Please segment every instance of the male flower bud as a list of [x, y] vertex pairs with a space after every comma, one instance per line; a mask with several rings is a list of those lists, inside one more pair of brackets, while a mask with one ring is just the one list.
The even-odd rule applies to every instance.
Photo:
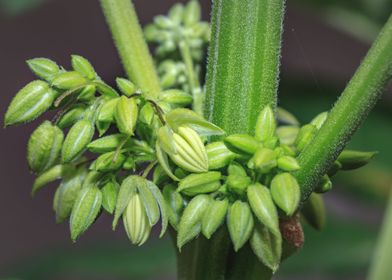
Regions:
[[236, 252], [247, 242], [251, 235], [254, 227], [254, 222], [251, 210], [248, 203], [237, 200], [230, 206], [227, 217], [227, 222], [228, 230]]
[[167, 206], [168, 215], [169, 221], [173, 228], [177, 230], [178, 226], [184, 206], [184, 201], [180, 193], [177, 192], [175, 186], [171, 184], [164, 186], [162, 193]]
[[136, 191], [131, 197], [127, 206], [123, 214], [123, 221], [124, 227], [128, 236], [128, 237], [133, 244], [140, 246], [145, 243], [148, 238], [150, 234], [151, 228], [148, 217], [140, 196]]
[[62, 162], [66, 163], [70, 162], [76, 158], [82, 153], [83, 153], [92, 139], [94, 134], [94, 126], [89, 120], [83, 119], [77, 122], [72, 126], [67, 135], [64, 141], [63, 147], [61, 152]]
[[245, 171], [244, 167], [239, 164], [240, 163], [232, 162], [228, 167], [227, 171], [229, 175], [247, 176], [246, 169]]
[[87, 80], [78, 72], [74, 71], [71, 71], [67, 72], [62, 72], [55, 76], [51, 83], [53, 86], [59, 89], [67, 90], [83, 85], [87, 83]]
[[114, 152], [109, 152], [101, 155], [97, 158], [93, 164], [93, 166], [94, 170], [103, 172], [114, 171], [120, 169], [126, 159], [125, 155], [121, 153], [117, 154], [114, 150]]
[[80, 92], [77, 98], [78, 100], [83, 101], [87, 101], [87, 102], [92, 100], [95, 96], [96, 88], [96, 86], [92, 85], [86, 85]]
[[136, 100], [133, 98], [128, 98], [124, 96], [121, 96], [118, 101], [116, 107], [114, 111], [114, 115], [117, 126], [120, 132], [129, 136], [133, 136], [135, 127], [137, 121], [138, 111]]
[[325, 193], [331, 190], [333, 186], [333, 185], [328, 175], [324, 175], [321, 179], [319, 183], [315, 189], [315, 192], [318, 193]]
[[206, 147], [207, 157], [208, 155], [209, 169], [211, 170], [223, 168], [223, 167], [228, 165], [236, 156], [236, 155], [229, 150], [223, 142], [215, 142], [208, 144]]
[[277, 110], [277, 118], [278, 122], [284, 125], [297, 126], [300, 124], [296, 117], [293, 114], [286, 110], [282, 108], [278, 107]]
[[39, 80], [29, 83], [19, 91], [13, 99], [6, 112], [5, 117], [5, 126], [23, 123], [31, 121], [37, 118], [51, 107], [56, 95], [55, 91], [52, 90], [47, 83]]
[[325, 225], [326, 214], [325, 211], [325, 206], [323, 198], [320, 194], [314, 193], [312, 193], [309, 198], [303, 206], [301, 210], [301, 213], [308, 223], [310, 225], [317, 230], [322, 230]]
[[56, 75], [60, 70], [57, 64], [53, 61], [49, 59], [45, 58], [34, 58], [26, 61], [31, 71], [40, 78], [45, 79], [43, 80], [49, 81], [53, 78], [52, 77]]
[[114, 120], [114, 113], [116, 109], [117, 104], [120, 98], [113, 98], [109, 100], [103, 103], [104, 104], [100, 107], [98, 115], [98, 121], [103, 122], [113, 122]]
[[277, 175], [272, 179], [271, 184], [271, 193], [273, 200], [277, 206], [283, 210], [287, 214], [285, 215], [291, 216], [296, 210], [298, 206], [300, 198], [300, 188], [296, 179], [289, 173], [282, 173]]
[[255, 136], [257, 140], [264, 142], [268, 140], [274, 136], [275, 135], [276, 123], [275, 116], [273, 111], [270, 106], [266, 106], [260, 113], [257, 120], [255, 131]]
[[61, 148], [63, 141], [64, 136], [62, 131], [57, 127], [53, 125], [48, 121], [44, 121], [32, 134], [29, 140], [27, 148], [27, 158], [29, 166], [31, 170], [37, 173], [41, 173], [49, 168], [55, 163], [58, 158]]
[[295, 145], [298, 151], [301, 152], [310, 142], [314, 137], [317, 131], [317, 127], [311, 124], [307, 124], [307, 125], [302, 126], [299, 132], [295, 141]]
[[372, 158], [378, 153], [376, 152], [367, 152], [351, 150], [343, 150], [339, 156], [337, 160], [341, 163], [343, 171], [344, 170], [351, 170], [359, 168], [369, 163]]
[[186, 26], [191, 26], [196, 23], [200, 21], [201, 17], [201, 8], [199, 2], [196, 0], [192, 0], [188, 2], [183, 12], [183, 21]]
[[126, 79], [122, 78], [116, 78], [116, 82], [117, 86], [123, 94], [129, 97], [137, 91], [137, 87], [130, 81]]
[[320, 129], [322, 125], [323, 125], [328, 116], [328, 112], [323, 112], [319, 114], [309, 123], [313, 125], [318, 129]]
[[331, 177], [335, 175], [342, 169], [342, 165], [339, 161], [335, 161], [331, 166], [328, 171], [327, 174], [327, 175]]
[[279, 223], [277, 210], [273, 202], [270, 191], [268, 188], [258, 183], [256, 183], [249, 186], [247, 190], [247, 195], [248, 201], [255, 216], [256, 216], [260, 223], [267, 227], [270, 230], [274, 232], [279, 232]]
[[71, 58], [71, 62], [73, 69], [89, 80], [91, 80], [95, 79], [96, 75], [95, 71], [93, 67], [89, 61], [83, 57], [78, 55], [72, 55]]
[[219, 189], [221, 185], [220, 181], [221, 177], [221, 173], [216, 171], [212, 171], [204, 173], [196, 174], [191, 174], [186, 177], [179, 182], [178, 190], [177, 191], [189, 196], [193, 196], [204, 193], [208, 193], [213, 192]]
[[177, 106], [182, 107], [184, 107], [192, 103], [193, 99], [192, 96], [185, 92], [181, 90], [175, 89], [169, 89], [171, 90], [166, 90], [160, 93], [159, 95], [159, 99], [164, 102]]
[[247, 176], [243, 176], [235, 174], [233, 175], [229, 175], [227, 178], [226, 183], [229, 190], [240, 195], [244, 194], [246, 189], [250, 184], [251, 182], [251, 178]]
[[280, 141], [280, 143], [291, 146], [292, 145], [293, 145], [296, 139], [299, 132], [300, 128], [296, 126], [281, 126], [277, 128], [276, 133]]
[[297, 161], [294, 157], [288, 156], [282, 156], [278, 158], [277, 163], [279, 169], [286, 171], [294, 171], [300, 169], [300, 167]]
[[273, 150], [266, 148], [259, 148], [254, 155], [250, 160], [248, 163], [248, 167], [252, 169], [256, 169], [258, 171], [263, 174], [269, 173], [271, 170], [277, 166], [277, 162], [276, 155]]
[[229, 204], [227, 199], [222, 199], [224, 200], [212, 200], [209, 205], [206, 211], [206, 213], [210, 213], [210, 215], [204, 215], [203, 219], [202, 220], [202, 232], [204, 236], [208, 239], [210, 239], [213, 233], [221, 226], [225, 219]]
[[176, 152], [172, 152], [168, 153], [169, 156], [173, 161], [176, 165], [190, 172], [199, 173], [208, 171], [208, 159], [207, 155], [206, 150], [200, 137], [194, 130], [186, 126], [182, 126], [178, 128], [178, 132], [173, 134], [174, 145]]
[[229, 149], [233, 152], [239, 154], [245, 154], [250, 155], [255, 153], [258, 148], [261, 144], [253, 137], [249, 135], [245, 134], [234, 134], [229, 136], [224, 139], [224, 142], [228, 149]]

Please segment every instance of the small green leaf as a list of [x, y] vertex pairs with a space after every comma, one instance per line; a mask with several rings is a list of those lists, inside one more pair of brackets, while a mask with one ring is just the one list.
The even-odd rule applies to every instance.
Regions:
[[282, 250], [282, 238], [280, 232], [272, 232], [266, 227], [258, 223], [256, 223], [254, 232], [250, 240], [250, 244], [253, 251], [258, 258], [260, 262], [261, 262], [268, 267], [275, 273], [278, 268], [281, 260]]
[[161, 221], [161, 228], [160, 237], [162, 237], [166, 231], [167, 230], [168, 222], [168, 218], [169, 218], [166, 204], [163, 196], [160, 190], [153, 182], [146, 180], [146, 183], [147, 187], [155, 198], [155, 199], [158, 204], [160, 210], [162, 223]]
[[101, 208], [102, 199], [102, 195], [100, 190], [96, 187], [88, 187], [82, 189], [79, 193], [73, 206], [71, 215], [70, 219], [70, 223], [71, 239], [74, 241], [83, 233], [87, 230], [89, 226], [93, 223], [99, 212]]
[[201, 222], [204, 215], [207, 209], [211, 199], [208, 195], [199, 195], [194, 197], [185, 208], [178, 227], [177, 243], [177, 247], [181, 250], [182, 246], [194, 238], [200, 233], [201, 229]]
[[227, 224], [229, 233], [234, 246], [234, 250], [237, 252], [248, 240], [253, 232], [254, 222], [253, 218], [252, 213], [248, 204], [248, 203], [237, 200], [230, 207], [228, 211], [227, 220]]
[[9, 106], [5, 115], [5, 126], [13, 125], [18, 124], [29, 122], [37, 118], [49, 109], [52, 105], [55, 98], [56, 93], [51, 89], [47, 83], [39, 80], [29, 83], [18, 92], [11, 102]]
[[77, 122], [72, 126], [67, 135], [64, 142], [61, 154], [62, 160], [65, 164], [66, 163], [70, 162], [76, 158], [82, 153], [83, 153], [92, 139], [94, 134], [94, 127], [92, 123], [86, 119], [82, 119]]
[[89, 80], [91, 80], [95, 79], [96, 75], [95, 71], [93, 67], [89, 61], [83, 57], [78, 55], [72, 55], [71, 58], [71, 62], [73, 69]]

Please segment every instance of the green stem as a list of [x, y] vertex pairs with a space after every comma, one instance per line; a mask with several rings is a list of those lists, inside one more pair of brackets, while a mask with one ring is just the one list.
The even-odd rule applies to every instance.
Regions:
[[302, 189], [302, 201], [306, 200], [312, 192], [321, 177], [335, 160], [353, 134], [364, 120], [379, 98], [392, 75], [392, 16], [391, 16], [353, 77], [329, 114], [326, 121], [313, 140], [304, 150], [299, 157], [299, 163], [301, 168], [296, 174], [298, 180]]
[[237, 133], [249, 133], [253, 135], [257, 117], [262, 108], [267, 105], [276, 106], [281, 42], [284, 7], [284, 0], [214, 0], [212, 15], [212, 38], [209, 51], [209, 60], [207, 72], [207, 86], [205, 116], [211, 121], [224, 129], [228, 134]]
[[369, 280], [387, 280], [391, 278], [392, 272], [391, 259], [392, 261], [392, 192], [391, 192], [387, 208], [385, 212], [384, 219], [377, 246], [374, 253], [368, 277], [366, 278]]
[[194, 111], [200, 115], [203, 115], [204, 101], [204, 97], [202, 93], [198, 77], [195, 70], [190, 50], [188, 43], [185, 41], [180, 41], [179, 46], [180, 52], [186, 68], [186, 74], [193, 98], [193, 103], [192, 107]]
[[128, 77], [139, 87], [152, 98], [156, 98], [161, 89], [158, 77], [154, 66], [153, 61], [144, 38], [133, 4], [130, 0], [100, 0], [103, 12], [105, 16], [111, 32], [120, 57]]

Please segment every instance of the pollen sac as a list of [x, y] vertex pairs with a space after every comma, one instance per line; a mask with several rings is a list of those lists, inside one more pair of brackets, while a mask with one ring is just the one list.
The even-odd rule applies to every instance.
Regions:
[[129, 238], [132, 243], [139, 246], [146, 242], [150, 234], [151, 228], [147, 214], [147, 213], [141, 199], [140, 195], [136, 191], [131, 197], [127, 206], [123, 214], [123, 219], [124, 227]]
[[200, 137], [194, 130], [190, 128], [185, 126], [178, 127], [178, 132], [173, 134], [174, 146], [176, 152], [172, 152], [168, 153], [169, 156], [173, 161], [176, 165], [190, 172], [197, 173], [208, 172], [208, 158], [206, 150], [202, 141]]

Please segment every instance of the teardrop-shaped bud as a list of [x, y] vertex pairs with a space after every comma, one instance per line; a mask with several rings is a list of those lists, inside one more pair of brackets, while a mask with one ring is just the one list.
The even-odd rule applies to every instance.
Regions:
[[140, 111], [139, 118], [140, 121], [148, 125], [151, 125], [154, 118], [155, 114], [154, 110], [151, 104], [152, 103], [148, 103], [144, 104]]
[[89, 102], [93, 99], [95, 98], [96, 89], [95, 85], [86, 85], [86, 86], [82, 88], [82, 89], [79, 93], [77, 99], [81, 101]]
[[98, 121], [105, 122], [113, 122], [114, 120], [114, 113], [118, 102], [120, 98], [113, 98], [104, 102], [102, 106], [100, 107], [98, 115]]
[[58, 158], [59, 153], [61, 149], [63, 138], [64, 137], [62, 131], [58, 127], [54, 126], [48, 121], [45, 121], [32, 133], [28, 143], [27, 152], [27, 157], [29, 166], [31, 170], [37, 173], [40, 173], [44, 171], [53, 166], [53, 165]]
[[257, 218], [259, 222], [268, 228], [273, 232], [279, 232], [279, 223], [277, 210], [273, 202], [270, 191], [268, 188], [258, 183], [256, 183], [249, 186], [247, 190], [247, 195], [248, 201], [254, 214]]
[[376, 152], [367, 152], [352, 150], [343, 150], [339, 156], [337, 160], [341, 163], [342, 167], [342, 170], [351, 170], [359, 168], [369, 163], [373, 157], [378, 153]]
[[171, 7], [168, 13], [168, 16], [173, 23], [177, 25], [178, 25], [181, 23], [183, 15], [184, 7], [182, 3], [177, 3]]
[[183, 21], [186, 26], [191, 26], [196, 23], [200, 21], [201, 17], [201, 8], [199, 2], [196, 0], [192, 0], [187, 3], [183, 12]]
[[300, 167], [297, 161], [294, 157], [288, 156], [282, 156], [278, 158], [277, 162], [278, 168], [284, 171], [295, 171], [299, 169], [300, 169]]
[[229, 209], [227, 216], [227, 222], [228, 230], [236, 252], [247, 242], [251, 235], [253, 231], [254, 226], [254, 222], [252, 214], [248, 203], [237, 200], [237, 201], [232, 204]]
[[82, 187], [82, 181], [86, 173], [86, 169], [82, 168], [70, 176], [66, 176], [57, 189], [54, 197], [53, 204], [53, 208], [56, 214], [56, 222], [61, 223], [70, 216], [75, 202]]
[[246, 176], [247, 176], [247, 173], [243, 166], [236, 162], [232, 162], [228, 167], [227, 171], [229, 175]]
[[209, 169], [211, 170], [218, 169], [222, 168], [226, 166], [236, 158], [236, 154], [235, 154], [229, 150], [223, 142], [215, 142], [208, 144], [206, 147], [206, 153], [207, 151]]
[[206, 213], [210, 213], [210, 215], [204, 215], [203, 219], [202, 220], [202, 232], [204, 236], [208, 239], [212, 238], [211, 237], [215, 232], [224, 222], [227, 213], [228, 207], [229, 204], [227, 199], [222, 199], [224, 200], [212, 200], [209, 204], [208, 209], [207, 207]]
[[24, 123], [31, 121], [37, 118], [49, 109], [52, 105], [56, 95], [55, 91], [52, 90], [46, 82], [41, 81], [37, 80], [29, 83], [18, 92], [11, 102], [9, 106], [5, 115], [5, 126]]
[[286, 215], [291, 216], [297, 209], [300, 199], [301, 192], [297, 181], [294, 176], [289, 173], [282, 173], [277, 175], [272, 179], [271, 184], [271, 194], [274, 201], [276, 205], [284, 211]]
[[162, 192], [167, 206], [168, 214], [169, 221], [172, 227], [177, 230], [178, 226], [184, 206], [184, 201], [181, 195], [176, 190], [176, 186], [169, 184], [164, 187]]
[[250, 155], [254, 154], [261, 145], [255, 138], [249, 135], [245, 134], [232, 134], [234, 135], [230, 135], [224, 139], [224, 142], [228, 149], [229, 149], [233, 152], [239, 154], [246, 154]]
[[256, 223], [254, 232], [250, 240], [250, 243], [252, 250], [259, 260], [261, 262], [274, 272], [278, 269], [281, 260], [282, 250], [282, 237], [279, 231], [277, 232], [271, 232], [268, 227], [258, 223]]
[[294, 145], [296, 139], [298, 135], [300, 128], [297, 126], [281, 126], [276, 129], [276, 133], [279, 139], [281, 144], [290, 145], [288, 146]]
[[293, 114], [286, 110], [280, 107], [278, 107], [277, 110], [277, 118], [278, 122], [284, 125], [297, 126], [301, 125], [300, 124], [298, 120]]
[[94, 170], [102, 172], [106, 172], [113, 171], [120, 169], [124, 162], [126, 158], [124, 154], [120, 153], [118, 153], [114, 151], [115, 152], [111, 152], [105, 153], [99, 156], [95, 161], [93, 165], [94, 166]]
[[51, 83], [53, 86], [59, 89], [66, 90], [72, 89], [83, 85], [87, 83], [87, 80], [78, 72], [74, 71], [70, 71], [68, 72], [62, 72], [55, 76]]
[[45, 79], [43, 80], [49, 81], [60, 71], [59, 66], [53, 61], [49, 59], [45, 58], [34, 58], [26, 61], [31, 71], [40, 78]]
[[325, 193], [331, 190], [333, 186], [332, 182], [329, 177], [328, 175], [324, 175], [321, 179], [314, 191], [317, 193]]
[[239, 195], [243, 195], [245, 192], [247, 188], [251, 183], [251, 178], [247, 176], [238, 175], [234, 174], [232, 174], [228, 176], [226, 180], [227, 188], [231, 191]]
[[181, 217], [180, 222], [178, 228], [177, 243], [177, 247], [181, 250], [182, 246], [193, 239], [200, 233], [201, 229], [201, 224], [204, 214], [205, 214], [211, 199], [208, 195], [198, 195], [192, 199], [186, 207]]
[[301, 210], [301, 213], [308, 223], [310, 225], [317, 230], [321, 230], [325, 227], [326, 213], [325, 206], [323, 198], [320, 194], [314, 193], [312, 193], [309, 198], [304, 204]]
[[97, 216], [101, 208], [102, 198], [101, 192], [98, 188], [94, 186], [90, 186], [82, 189], [79, 193], [73, 206], [71, 215], [70, 219], [70, 223], [71, 239], [74, 241], [83, 233], [87, 230], [89, 226], [93, 223]]
[[323, 125], [326, 120], [328, 116], [328, 112], [323, 112], [319, 114], [309, 123], [313, 125], [318, 129], [320, 129], [322, 125]]
[[274, 113], [271, 107], [266, 105], [260, 113], [257, 120], [255, 130], [255, 138], [260, 141], [264, 142], [271, 138], [275, 135], [276, 126], [276, 122]]
[[180, 167], [190, 172], [199, 173], [208, 171], [208, 159], [206, 151], [202, 141], [199, 135], [192, 129], [188, 127], [183, 126], [178, 128], [178, 133], [173, 134], [174, 143], [177, 153], [170, 153], [168, 154], [175, 164]]
[[118, 128], [121, 133], [131, 136], [133, 135], [137, 119], [138, 113], [138, 109], [136, 101], [134, 98], [128, 98], [124, 96], [121, 96], [115, 108], [114, 115], [116, 122]]
[[331, 177], [337, 174], [342, 168], [342, 164], [338, 161], [336, 160], [331, 166], [328, 171], [327, 174], [330, 178]]
[[71, 162], [73, 160], [83, 153], [92, 139], [94, 134], [94, 126], [89, 120], [83, 119], [77, 122], [72, 126], [67, 135], [64, 141], [63, 147], [61, 153], [62, 161], [65, 163]]
[[99, 138], [93, 141], [87, 145], [87, 149], [88, 148], [90, 152], [97, 153], [105, 153], [113, 151], [115, 151], [119, 146], [127, 137], [126, 135], [120, 134], [112, 134], [107, 136]]
[[137, 91], [137, 87], [130, 81], [128, 79], [122, 78], [116, 78], [116, 82], [117, 86], [123, 94], [129, 97]]
[[73, 107], [67, 111], [59, 118], [57, 122], [57, 126], [62, 129], [63, 129], [67, 128], [71, 126], [75, 123], [83, 118], [85, 114], [86, 108], [87, 107], [79, 105]]
[[71, 62], [73, 69], [89, 80], [93, 80], [96, 78], [96, 74], [94, 69], [90, 62], [85, 58], [81, 56], [77, 55], [72, 55], [71, 58]]
[[178, 190], [177, 191], [189, 196], [193, 196], [204, 193], [208, 193], [213, 192], [219, 189], [221, 185], [220, 181], [221, 177], [221, 173], [216, 171], [212, 171], [204, 173], [196, 174], [191, 174], [186, 177], [179, 182]]
[[295, 145], [298, 151], [301, 152], [311, 141], [314, 137], [317, 132], [317, 127], [311, 124], [307, 124], [307, 125], [302, 126], [299, 132], [295, 141]]
[[101, 190], [102, 194], [102, 206], [108, 213], [113, 214], [113, 213], [115, 209], [117, 198], [120, 186], [119, 185], [114, 178], [105, 183]]
[[161, 92], [159, 95], [159, 99], [164, 102], [177, 106], [182, 107], [184, 107], [191, 104], [193, 100], [192, 96], [189, 94], [181, 90], [175, 89], [169, 89], [171, 90], [166, 90]]
[[271, 170], [277, 166], [277, 160], [276, 155], [273, 150], [266, 148], [259, 148], [251, 159], [248, 163], [248, 167], [252, 169], [256, 169], [258, 171], [263, 174], [269, 173]]
[[146, 211], [139, 194], [136, 191], [131, 197], [127, 206], [123, 214], [123, 219], [124, 227], [128, 236], [128, 237], [133, 244], [140, 246], [145, 243], [149, 236], [151, 231], [151, 228]]
[[174, 140], [173, 131], [166, 125], [159, 128], [157, 135], [159, 142], [160, 147], [167, 153], [170, 154], [176, 154], [177, 152], [176, 146]]

